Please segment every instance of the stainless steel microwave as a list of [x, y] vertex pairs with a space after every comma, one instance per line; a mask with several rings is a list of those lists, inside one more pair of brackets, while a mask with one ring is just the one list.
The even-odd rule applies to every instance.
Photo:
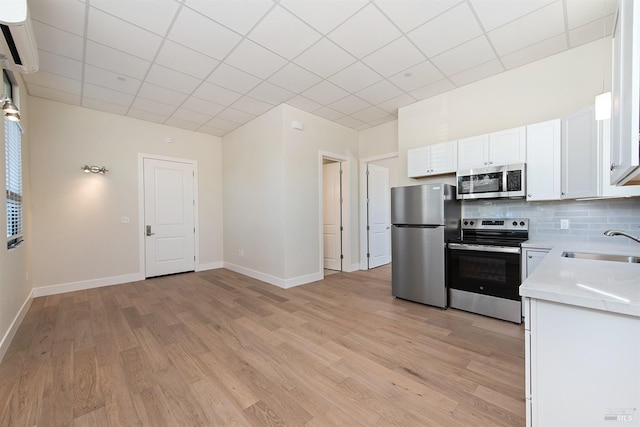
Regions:
[[457, 172], [457, 199], [504, 198], [522, 198], [526, 196], [525, 171], [525, 163], [471, 169]]

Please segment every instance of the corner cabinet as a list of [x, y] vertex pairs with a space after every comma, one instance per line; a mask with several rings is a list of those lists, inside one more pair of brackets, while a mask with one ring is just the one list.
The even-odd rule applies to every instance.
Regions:
[[526, 147], [526, 156], [527, 162], [526, 169], [527, 201], [556, 200], [561, 199], [561, 119], [557, 119], [527, 126], [526, 131], [527, 142]]
[[457, 141], [449, 141], [451, 142], [440, 143], [408, 150], [407, 155], [407, 170], [409, 178], [416, 178], [447, 173], [455, 173], [457, 169], [457, 160], [458, 150]]
[[617, 185], [634, 184], [640, 184], [640, 31], [640, 2], [635, 0], [618, 0], [618, 11], [614, 24], [612, 36], [612, 55], [613, 59], [612, 82], [612, 106], [611, 129], [610, 169], [610, 182]]
[[598, 151], [597, 123], [595, 119], [594, 107], [592, 106], [562, 118], [562, 163], [561, 198], [566, 199], [597, 197], [599, 184]]
[[525, 163], [526, 159], [526, 127], [520, 127], [462, 139], [458, 140], [458, 170], [464, 170], [482, 167], [495, 166], [517, 163]]

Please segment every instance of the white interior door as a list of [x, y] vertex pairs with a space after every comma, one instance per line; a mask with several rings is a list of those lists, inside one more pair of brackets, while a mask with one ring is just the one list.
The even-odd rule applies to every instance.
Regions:
[[334, 270], [342, 270], [341, 259], [342, 252], [341, 231], [341, 167], [339, 162], [331, 162], [323, 165], [323, 246], [324, 268]]
[[145, 261], [145, 276], [150, 277], [195, 270], [195, 265], [194, 176], [194, 164], [145, 158], [143, 163], [144, 175]]
[[368, 242], [369, 248], [368, 255], [368, 268], [373, 268], [390, 263], [391, 259], [390, 254], [391, 250], [390, 229], [390, 205], [389, 172], [388, 168], [383, 167], [371, 164], [368, 164], [367, 175], [367, 189], [368, 207], [367, 211], [368, 233]]

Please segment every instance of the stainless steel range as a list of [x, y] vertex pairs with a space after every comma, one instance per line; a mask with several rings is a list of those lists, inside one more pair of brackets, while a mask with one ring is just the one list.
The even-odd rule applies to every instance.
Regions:
[[529, 220], [524, 218], [486, 219], [467, 218], [462, 220], [462, 238], [448, 242], [447, 259], [448, 271], [449, 307], [456, 308], [521, 324], [521, 298], [518, 291], [521, 281], [521, 244], [528, 239]]

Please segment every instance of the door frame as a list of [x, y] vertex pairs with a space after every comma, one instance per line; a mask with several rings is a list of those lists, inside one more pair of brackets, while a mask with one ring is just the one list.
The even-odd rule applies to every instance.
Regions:
[[144, 160], [148, 159], [181, 163], [186, 163], [192, 165], [194, 169], [194, 226], [196, 230], [194, 234], [194, 251], [195, 259], [194, 263], [195, 271], [199, 271], [199, 222], [198, 209], [199, 205], [198, 186], [198, 174], [197, 161], [195, 160], [171, 157], [153, 154], [138, 153], [138, 222], [139, 252], [139, 270], [142, 277], [146, 278], [145, 240], [143, 237], [145, 233], [144, 180]]
[[352, 266], [350, 225], [351, 223], [350, 194], [349, 190], [350, 186], [350, 160], [348, 157], [338, 154], [323, 151], [319, 151], [318, 158], [318, 218], [319, 256], [318, 261], [320, 276], [324, 278], [323, 214], [323, 159], [333, 160], [341, 163], [342, 173], [341, 188], [342, 198], [342, 248], [341, 248], [343, 256], [342, 263], [342, 271], [347, 272], [354, 271]]
[[398, 151], [385, 154], [366, 158], [360, 160], [360, 234], [360, 270], [368, 270], [368, 261], [367, 257], [368, 241], [368, 234], [367, 227], [368, 223], [367, 210], [367, 188], [368, 184], [367, 169], [367, 165], [377, 161], [398, 158]]

